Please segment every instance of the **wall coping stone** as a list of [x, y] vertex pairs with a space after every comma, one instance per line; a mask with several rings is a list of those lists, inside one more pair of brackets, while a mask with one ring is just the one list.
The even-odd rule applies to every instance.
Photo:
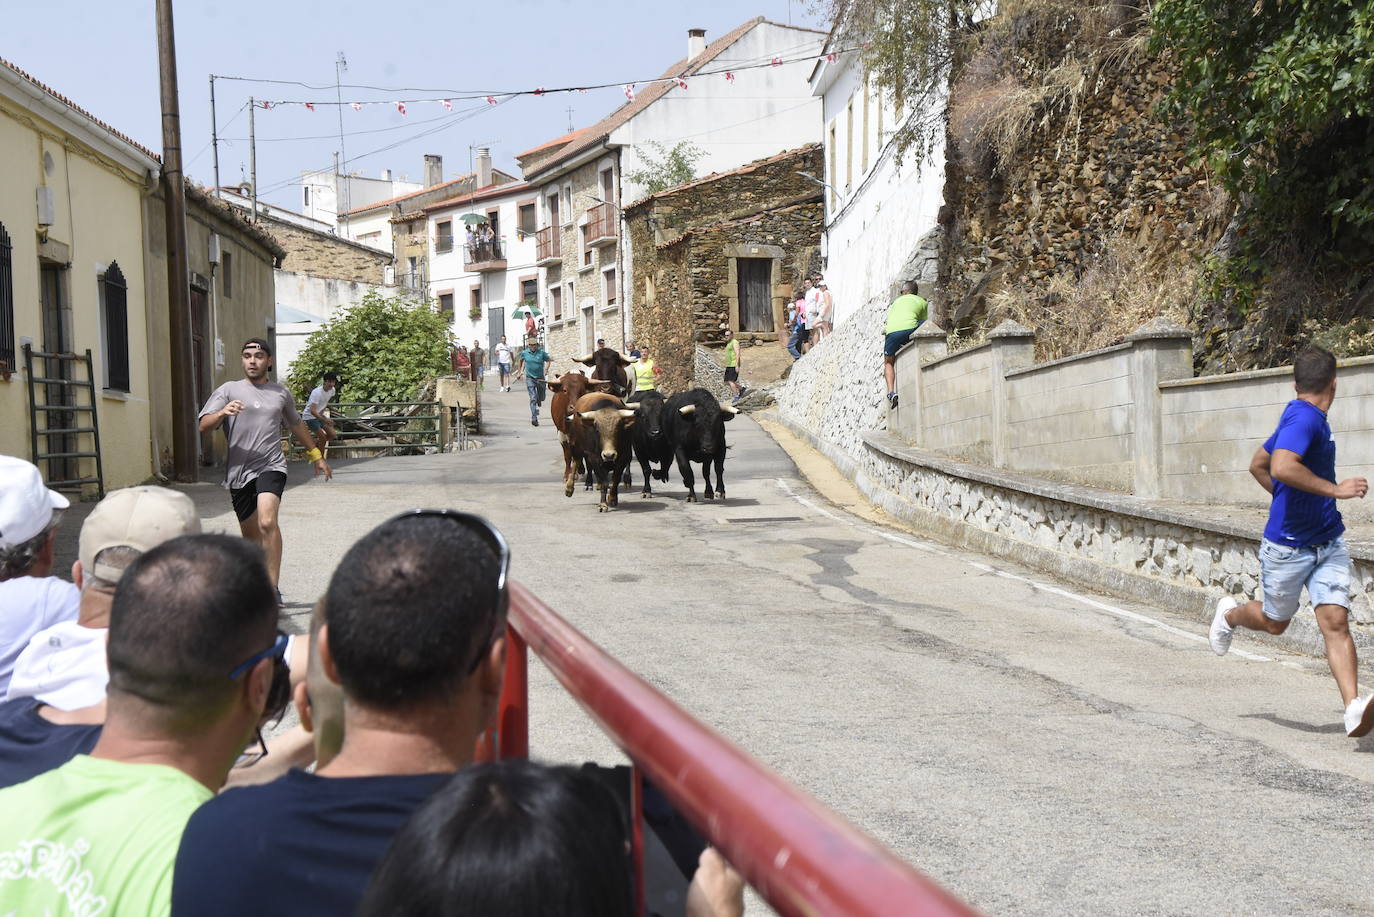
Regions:
[[1011, 319], [1006, 319], [988, 333], [988, 338], [1035, 338], [1035, 331]]
[[[944, 362], [949, 361], [979, 352], [979, 351], [991, 348], [993, 340], [989, 339], [978, 344], [944, 355], [939, 356], [922, 364], [922, 368], [929, 368]], [[912, 346], [909, 342], [906, 346]]]
[[923, 340], [942, 339], [946, 337], [946, 332], [932, 321], [927, 321], [917, 328], [897, 352], [899, 354], [916, 345], [919, 339]]
[[[1205, 376], [1188, 379], [1170, 380], [1160, 382], [1160, 388], [1174, 388], [1212, 384], [1220, 384], [1286, 376], [1291, 377], [1292, 371], [1291, 364], [1279, 367]], [[1337, 365], [1338, 369], [1350, 368], [1374, 365], [1374, 356], [1360, 357], [1338, 360]]]
[[1165, 339], [1186, 339], [1191, 341], [1192, 333], [1186, 328], [1162, 316], [1159, 316], [1147, 322], [1126, 337], [1126, 342]]
[[[886, 431], [876, 430], [863, 433], [862, 438], [867, 447], [892, 459], [968, 480], [1096, 510], [1255, 542], [1259, 542], [1267, 515], [1267, 508], [1255, 506], [1224, 506], [1150, 499], [1098, 488], [1061, 483], [1034, 476], [956, 460], [942, 454], [911, 446]], [[1352, 558], [1374, 562], [1374, 537], [1359, 540], [1358, 536], [1366, 533], [1347, 528], [1346, 539]]]
[[1123, 343], [1078, 354], [1071, 355], [1046, 362], [1009, 370], [1004, 373], [1005, 378], [1032, 374], [1036, 372], [1078, 361], [1129, 350], [1134, 346], [1130, 343]]

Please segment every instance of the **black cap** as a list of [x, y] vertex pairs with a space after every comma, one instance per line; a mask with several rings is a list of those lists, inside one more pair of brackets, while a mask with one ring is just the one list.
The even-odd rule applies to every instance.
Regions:
[[245, 341], [240, 350], [247, 350], [253, 347], [260, 348], [270, 356], [274, 355], [273, 354], [271, 347], [267, 341], [262, 338], [254, 337]]

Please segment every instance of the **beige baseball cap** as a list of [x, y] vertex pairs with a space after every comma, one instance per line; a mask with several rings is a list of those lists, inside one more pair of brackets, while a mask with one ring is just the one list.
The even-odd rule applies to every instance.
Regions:
[[202, 529], [194, 504], [185, 494], [167, 488], [144, 485], [111, 491], [92, 511], [83, 524], [79, 540], [79, 561], [86, 576], [96, 576], [107, 582], [117, 582], [124, 569], [95, 564], [100, 552], [113, 547], [130, 547], [145, 552], [168, 540], [182, 535], [199, 534]]

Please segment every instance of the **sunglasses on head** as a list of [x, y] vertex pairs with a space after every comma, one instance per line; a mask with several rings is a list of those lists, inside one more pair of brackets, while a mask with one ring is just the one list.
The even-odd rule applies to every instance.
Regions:
[[510, 550], [505, 538], [491, 522], [479, 515], [455, 510], [415, 509], [393, 517], [389, 522], [416, 517], [432, 517], [451, 521], [465, 528], [476, 536], [491, 549], [498, 559], [498, 578], [497, 582], [498, 600], [489, 634], [467, 669], [467, 674], [474, 672], [494, 642], [501, 634], [507, 616], [509, 597], [507, 585], [510, 562]]

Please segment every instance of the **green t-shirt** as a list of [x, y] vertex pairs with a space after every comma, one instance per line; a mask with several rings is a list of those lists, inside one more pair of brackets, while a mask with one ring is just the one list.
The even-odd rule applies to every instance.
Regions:
[[914, 294], [903, 294], [894, 301], [888, 310], [884, 334], [889, 334], [900, 331], [914, 329], [927, 319], [928, 309], [927, 302], [922, 298]]
[[734, 339], [732, 339], [725, 345], [724, 352], [725, 361], [724, 366], [728, 368], [738, 366], [738, 342]]
[[551, 356], [542, 348], [536, 351], [526, 348], [518, 355], [523, 364], [525, 378], [544, 379], [546, 370], [546, 365]]
[[182, 832], [192, 812], [213, 795], [210, 790], [181, 771], [164, 765], [124, 763], [78, 755], [65, 765], [0, 792], [0, 914], [80, 915], [84, 917], [121, 917], [125, 915], [169, 915], [173, 868]]

